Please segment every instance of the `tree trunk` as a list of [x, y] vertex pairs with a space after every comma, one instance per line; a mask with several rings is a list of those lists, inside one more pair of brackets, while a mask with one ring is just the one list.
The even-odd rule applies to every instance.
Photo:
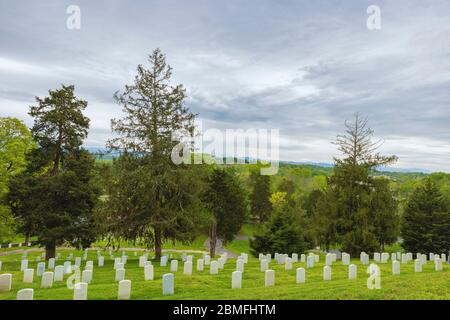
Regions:
[[156, 260], [160, 260], [161, 258], [162, 246], [162, 242], [161, 237], [162, 239], [162, 234], [160, 226], [155, 226], [154, 231], [154, 236], [155, 254], [155, 258]]
[[46, 260], [49, 260], [51, 258], [55, 258], [56, 249], [56, 245], [53, 243], [49, 244], [47, 244], [45, 248], [45, 256]]
[[210, 254], [211, 258], [213, 258], [215, 257], [215, 253], [217, 240], [217, 225], [216, 221], [212, 221], [211, 223], [210, 230]]

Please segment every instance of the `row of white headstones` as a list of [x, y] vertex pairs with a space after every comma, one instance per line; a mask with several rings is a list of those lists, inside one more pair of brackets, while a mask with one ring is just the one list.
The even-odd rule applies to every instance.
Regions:
[[[55, 261], [61, 257], [48, 259], [48, 269], [54, 269], [54, 272], [46, 271], [46, 262], [39, 262], [41, 257], [35, 259], [38, 261], [36, 275], [41, 277], [41, 288], [52, 288], [53, 282], [64, 281], [64, 275], [75, 273], [73, 280], [73, 300], [86, 300], [88, 287], [92, 280], [94, 264], [92, 260], [86, 261], [85, 268], [80, 276], [81, 258], [76, 256], [74, 266], [70, 263], [74, 256], [70, 254], [64, 264], [55, 266]], [[118, 292], [118, 299], [130, 299], [131, 293], [131, 280], [125, 280], [126, 271], [125, 266], [129, 257], [123, 252], [121, 258], [115, 258], [110, 250], [110, 259], [114, 261], [115, 281], [119, 283]], [[315, 263], [319, 262], [320, 256], [313, 253], [299, 255], [295, 253], [291, 255], [275, 253], [274, 260], [280, 265], [284, 264], [286, 270], [292, 270], [294, 263], [301, 262], [306, 263], [306, 268], [313, 268]], [[400, 275], [400, 263], [405, 264], [413, 260], [413, 253], [374, 253], [374, 261], [380, 263], [387, 263], [390, 257], [392, 264], [392, 275]], [[197, 259], [196, 270], [203, 271], [205, 265], [209, 267], [209, 273], [213, 275], [219, 273], [219, 269], [223, 269], [228, 259], [226, 252], [216, 260], [211, 260], [210, 256], [204, 253], [203, 258]], [[170, 272], [162, 275], [162, 295], [174, 295], [174, 272], [178, 272], [178, 260], [170, 260]], [[242, 289], [242, 274], [244, 273], [245, 265], [248, 261], [248, 254], [242, 253], [236, 260], [236, 270], [232, 272], [232, 289]], [[272, 258], [271, 254], [259, 254], [260, 271], [265, 273], [265, 287], [275, 286], [275, 271], [268, 268]], [[144, 277], [146, 281], [154, 279], [154, 271], [152, 263], [148, 259], [148, 254], [144, 253], [139, 259], [139, 267], [144, 268]], [[337, 254], [328, 252], [325, 257], [325, 265], [323, 269], [323, 280], [332, 280], [331, 266], [337, 261]], [[28, 268], [28, 261], [24, 252], [21, 263], [21, 269], [24, 283], [33, 283], [34, 269]], [[348, 265], [348, 279], [357, 279], [357, 266], [350, 263], [350, 254], [342, 253], [341, 259], [343, 265]], [[193, 263], [193, 256], [182, 253], [183, 275], [192, 275]], [[0, 274], [0, 291], [10, 291], [12, 287], [12, 273]], [[436, 271], [443, 271], [442, 262], [446, 260], [446, 255], [430, 253], [429, 260], [434, 262]], [[427, 263], [427, 255], [418, 253], [414, 262], [414, 272], [422, 272], [422, 266]], [[19, 290], [17, 296], [17, 300], [33, 300], [34, 290], [30, 288]], [[306, 283], [306, 273], [305, 268], [296, 268], [296, 283]], [[366, 273], [379, 275], [379, 269], [375, 264], [371, 264]], [[362, 252], [359, 259], [363, 265], [369, 265], [369, 255]], [[97, 262], [99, 267], [104, 267], [104, 257], [97, 250]], [[160, 267], [167, 267], [169, 256], [164, 254], [160, 261]], [[87, 250], [82, 259], [87, 260]], [[133, 254], [137, 257], [137, 251]], [[2, 266], [0, 260], [0, 272]]]

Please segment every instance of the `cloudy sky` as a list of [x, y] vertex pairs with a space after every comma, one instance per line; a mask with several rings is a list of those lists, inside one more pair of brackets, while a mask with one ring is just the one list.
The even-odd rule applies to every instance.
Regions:
[[[85, 1], [46, 1], [0, 0], [0, 116], [16, 116], [31, 125], [27, 112], [35, 96], [45, 96], [49, 88], [57, 88], [62, 83], [75, 85], [77, 95], [89, 101], [87, 114], [91, 119], [91, 131], [85, 145], [102, 147], [110, 135], [110, 119], [121, 115], [120, 106], [114, 104], [112, 95], [133, 79], [137, 64], [146, 62], [146, 55], [158, 47], [162, 49], [174, 71], [174, 83], [184, 83], [189, 96], [187, 106], [200, 115], [204, 129], [269, 128], [280, 129], [280, 156], [282, 160], [328, 162], [338, 153], [330, 142], [343, 130], [343, 123], [357, 112], [367, 116], [376, 136], [385, 140], [381, 152], [399, 156], [398, 167], [450, 172], [450, 2], [446, 0], [336, 1], [202, 0], [121, 1], [107, 0]], [[369, 30], [366, 26], [367, 6], [377, 4], [381, 10], [381, 30]], [[73, 4], [81, 8], [81, 30], [70, 30], [66, 27], [67, 7]]]

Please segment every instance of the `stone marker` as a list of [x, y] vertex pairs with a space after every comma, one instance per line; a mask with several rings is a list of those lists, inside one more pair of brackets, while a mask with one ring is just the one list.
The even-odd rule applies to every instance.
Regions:
[[73, 300], [87, 300], [87, 298], [88, 284], [83, 282], [77, 282], [79, 283], [75, 283], [74, 288]]
[[381, 261], [381, 257], [380, 253], [376, 252], [374, 254], [374, 261], [379, 263]]
[[42, 275], [41, 284], [41, 288], [51, 288], [53, 284], [54, 273], [52, 272], [44, 272]]
[[163, 295], [173, 295], [174, 293], [174, 276], [172, 273], [168, 273], [163, 275], [163, 284], [162, 282], [163, 288]]
[[72, 272], [71, 263], [70, 261], [66, 261], [65, 263], [64, 261], [64, 274], [70, 274]]
[[423, 265], [425, 265], [427, 262], [427, 256], [424, 254], [420, 256], [422, 264]]
[[34, 269], [26, 269], [24, 270], [23, 271], [23, 282], [26, 283], [33, 283], [34, 273]]
[[145, 256], [140, 256], [139, 259], [139, 267], [144, 267], [146, 260], [147, 262], [147, 257]]
[[92, 270], [84, 270], [82, 273], [82, 277], [81, 282], [88, 283], [89, 285], [92, 280], [92, 274], [93, 274]]
[[154, 278], [154, 269], [153, 265], [149, 264], [148, 264], [144, 266], [144, 278], [146, 281], [155, 279]]
[[408, 262], [408, 258], [406, 254], [402, 253], [404, 254], [401, 254], [401, 262], [402, 264], [406, 264]]
[[306, 255], [305, 254], [301, 254], [300, 258], [300, 262], [304, 263], [305, 261], [306, 263]]
[[270, 287], [275, 285], [275, 271], [270, 269], [269, 269], [265, 271], [265, 287]]
[[116, 271], [118, 269], [124, 269], [125, 268], [123, 263], [122, 262], [118, 262], [120, 263], [117, 263], [116, 267]]
[[397, 260], [397, 257], [396, 253], [391, 253], [391, 261], [393, 261]]
[[210, 256], [206, 254], [204, 257], [204, 265], [210, 265], [210, 260], [211, 262], [210, 257]]
[[186, 258], [186, 261], [193, 262], [193, 256], [192, 255], [188, 255]]
[[6, 274], [1, 274], [0, 277], [0, 292], [7, 292], [11, 290], [12, 282], [12, 274], [8, 274], [8, 273]]
[[178, 260], [171, 260], [170, 267], [170, 272], [177, 272], [178, 270]]
[[80, 267], [81, 267], [81, 257], [77, 257], [76, 256], [74, 265]]
[[34, 294], [34, 290], [30, 288], [26, 288], [28, 289], [23, 289], [18, 291], [17, 294], [17, 300], [33, 300]]
[[357, 278], [357, 266], [353, 264], [350, 264], [348, 268], [348, 279], [352, 280]]
[[260, 262], [260, 271], [262, 272], [266, 272], [264, 271], [268, 270], [269, 266], [269, 263], [267, 259], [262, 259]]
[[429, 253], [429, 259], [430, 261], [434, 261], [435, 257], [435, 254], [433, 253]]
[[37, 270], [36, 275], [38, 276], [42, 276], [45, 271], [45, 262], [39, 262], [37, 265]]
[[64, 266], [56, 266], [54, 272], [54, 282], [63, 281], [64, 273]]
[[384, 252], [381, 254], [381, 263], [387, 263], [387, 262], [389, 259], [389, 254]]
[[327, 266], [331, 266], [332, 264], [332, 256], [329, 252], [327, 255], [326, 253], [325, 261], [325, 265]]
[[305, 269], [300, 267], [296, 269], [296, 283], [305, 283], [306, 277], [305, 278], [306, 272], [305, 274]]
[[122, 264], [123, 267], [122, 261], [121, 258], [114, 258], [114, 268], [115, 270], [118, 269], [118, 265], [121, 264]]
[[342, 253], [342, 264], [345, 265], [349, 265], [350, 263], [350, 255], [346, 253]]
[[234, 271], [233, 273], [232, 271], [232, 289], [241, 289], [242, 287], [242, 272], [238, 271]]
[[183, 274], [186, 275], [192, 275], [192, 261], [187, 260], [184, 264], [183, 270]]
[[271, 260], [271, 254], [269, 253], [267, 254], [266, 255], [266, 259], [270, 264]]
[[121, 259], [121, 262], [125, 265], [126, 265], [128, 256], [124, 255], [123, 255]]
[[442, 260], [436, 256], [435, 258], [434, 256], [435, 270], [436, 271], [442, 271]]
[[311, 255], [307, 257], [307, 268], [312, 268], [314, 267], [314, 263], [315, 259], [314, 256]]
[[50, 258], [48, 261], [48, 269], [53, 270], [55, 267], [55, 258]]
[[331, 267], [329, 266], [324, 266], [323, 271], [323, 280], [331, 280]]
[[216, 261], [211, 261], [210, 266], [210, 274], [218, 274], [218, 262]]
[[119, 282], [118, 295], [118, 299], [121, 300], [129, 300], [131, 295], [131, 280], [122, 280]]
[[116, 283], [117, 281], [119, 282], [125, 279], [125, 274], [126, 270], [124, 269], [116, 269], [115, 278]]
[[422, 272], [422, 260], [420, 259], [416, 259], [415, 262], [415, 272]]
[[240, 271], [242, 274], [244, 271], [244, 260], [240, 258], [236, 260], [236, 271]]
[[314, 256], [314, 262], [317, 263], [319, 262], [320, 258], [320, 256], [316, 254]]
[[21, 271], [23, 271], [28, 268], [28, 260], [25, 259], [21, 261]]
[[224, 268], [225, 260], [223, 257], [221, 257], [217, 260], [219, 269], [223, 269]]
[[204, 260], [202, 259], [198, 259], [197, 262], [197, 271], [203, 271], [204, 269]]
[[286, 257], [285, 264], [285, 270], [292, 270], [292, 259], [288, 257], [287, 259]]
[[98, 259], [98, 265], [99, 267], [103, 267], [104, 265], [104, 258], [103, 256], [99, 256]]
[[241, 257], [243, 258], [244, 262], [244, 263], [248, 263], [248, 254], [246, 253], [241, 253]]
[[163, 257], [162, 255], [160, 262], [160, 266], [163, 267], [167, 266], [168, 257], [165, 255]]
[[447, 261], [446, 256], [443, 252], [443, 255], [442, 253], [440, 259], [443, 261]]
[[293, 263], [297, 263], [298, 261], [298, 255], [297, 253], [293, 253], [291, 257]]
[[395, 275], [399, 275], [400, 273], [400, 262], [398, 260], [394, 260], [393, 262], [392, 260], [392, 274]]

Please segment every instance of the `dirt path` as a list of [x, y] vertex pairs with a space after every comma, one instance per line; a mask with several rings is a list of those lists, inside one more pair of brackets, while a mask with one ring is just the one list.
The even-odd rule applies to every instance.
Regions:
[[[227, 256], [230, 258], [237, 258], [238, 256], [238, 254], [236, 254], [224, 248], [223, 245], [222, 240], [218, 239], [217, 240], [215, 252], [216, 255], [220, 255], [224, 253], [227, 253]], [[210, 250], [210, 238], [207, 238], [204, 244], [208, 251]]]

